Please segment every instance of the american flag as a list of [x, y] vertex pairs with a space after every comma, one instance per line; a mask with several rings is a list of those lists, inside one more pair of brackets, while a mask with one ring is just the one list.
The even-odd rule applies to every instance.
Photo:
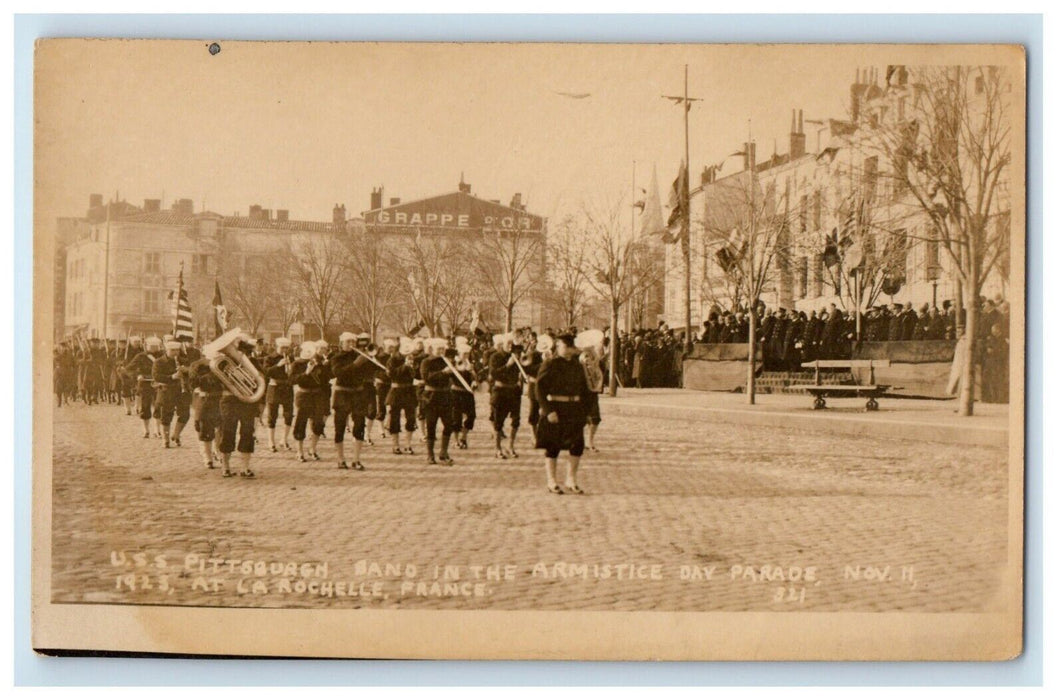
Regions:
[[173, 331], [174, 339], [180, 342], [194, 342], [192, 312], [187, 293], [183, 285], [183, 264], [179, 271], [176, 291], [172, 291], [169, 296], [172, 303], [173, 321]]

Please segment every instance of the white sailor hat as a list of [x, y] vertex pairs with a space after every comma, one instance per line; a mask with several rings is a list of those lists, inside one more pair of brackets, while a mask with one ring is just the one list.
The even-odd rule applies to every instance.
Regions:
[[447, 339], [434, 337], [427, 340], [426, 345], [431, 349], [435, 350], [447, 347], [448, 343]]
[[357, 334], [356, 339], [362, 341], [368, 341], [371, 339], [369, 333], [365, 332], [364, 332]]
[[155, 336], [147, 337], [144, 342], [146, 347], [161, 347], [163, 341], [159, 338]]
[[329, 347], [329, 343], [323, 339], [318, 339], [320, 340], [314, 341], [317, 348], [320, 349], [326, 349]]
[[358, 339], [358, 337], [355, 333], [349, 332], [342, 332], [339, 337], [339, 341], [342, 343], [349, 341], [354, 341]]
[[300, 346], [300, 358], [304, 360], [309, 360], [317, 353], [317, 343], [314, 341], [305, 341]]
[[180, 342], [172, 340], [167, 340], [169, 341], [165, 341], [164, 346], [166, 350], [180, 350], [182, 346]]
[[291, 339], [285, 336], [281, 336], [275, 339], [275, 344], [277, 348], [290, 347], [292, 343]]
[[504, 333], [502, 334], [495, 334], [493, 337], [493, 342], [495, 345], [499, 345], [514, 341], [513, 340], [513, 333]]
[[389, 337], [382, 340], [382, 346], [386, 348], [394, 348], [399, 346], [399, 340], [395, 338], [391, 338]]

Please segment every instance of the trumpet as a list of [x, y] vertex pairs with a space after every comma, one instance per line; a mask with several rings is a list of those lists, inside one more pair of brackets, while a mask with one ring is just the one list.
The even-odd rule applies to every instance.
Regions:
[[247, 355], [238, 349], [238, 343], [244, 336], [238, 327], [225, 333], [202, 348], [204, 357], [209, 360], [209, 368], [232, 394], [246, 403], [257, 403], [266, 392], [266, 380]]

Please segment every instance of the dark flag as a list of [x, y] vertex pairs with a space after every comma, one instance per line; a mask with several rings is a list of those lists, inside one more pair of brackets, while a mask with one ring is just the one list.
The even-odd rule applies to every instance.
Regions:
[[688, 172], [685, 164], [681, 164], [680, 170], [671, 187], [669, 201], [670, 212], [663, 238], [664, 243], [674, 243], [679, 240], [683, 224], [686, 219], [689, 208]]
[[212, 301], [212, 305], [214, 309], [214, 316], [215, 338], [221, 335], [227, 330], [228, 324], [228, 312], [223, 303], [219, 283], [216, 281], [214, 297]]

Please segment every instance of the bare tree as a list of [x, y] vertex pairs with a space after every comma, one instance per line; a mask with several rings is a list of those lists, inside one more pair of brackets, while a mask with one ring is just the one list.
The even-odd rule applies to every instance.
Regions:
[[756, 311], [768, 283], [776, 278], [780, 268], [790, 263], [790, 237], [793, 213], [790, 204], [789, 182], [782, 177], [757, 177], [755, 168], [748, 168], [743, 174], [717, 181], [706, 192], [709, 199], [705, 233], [709, 239], [716, 241], [718, 264], [738, 281], [738, 285], [748, 304], [748, 360], [747, 397], [750, 404], [755, 404], [756, 344], [758, 319]]
[[347, 250], [339, 234], [327, 233], [314, 235], [304, 234], [290, 241], [286, 249], [287, 266], [293, 271], [293, 285], [298, 294], [305, 315], [318, 327], [321, 338], [325, 339], [328, 327], [338, 318], [346, 278], [349, 268], [346, 259]]
[[628, 215], [626, 197], [622, 195], [614, 200], [585, 206], [584, 213], [588, 246], [583, 271], [584, 279], [591, 289], [609, 303], [610, 315], [609, 369], [609, 396], [617, 396], [617, 371], [618, 322], [621, 308], [635, 295], [642, 293], [664, 275], [659, 259], [653, 255], [648, 242], [635, 237], [625, 219]]
[[236, 260], [233, 264], [228, 265], [220, 283], [226, 304], [229, 308], [234, 310], [243, 328], [253, 335], [258, 335], [273, 308], [274, 297], [273, 281], [261, 256], [250, 255]]
[[400, 245], [392, 262], [394, 274], [402, 287], [401, 295], [414, 311], [418, 322], [426, 327], [434, 335], [439, 335], [445, 314], [449, 283], [461, 264], [456, 243], [442, 236], [422, 235], [418, 232]]
[[364, 231], [343, 238], [345, 271], [343, 290], [345, 299], [343, 306], [349, 319], [369, 333], [374, 342], [388, 310], [398, 303], [402, 288], [402, 280], [397, 277], [392, 253], [379, 236]]
[[922, 237], [938, 244], [946, 252], [959, 279], [964, 311], [958, 310], [958, 329], [963, 319], [964, 333], [961, 346], [962, 367], [959, 398], [961, 415], [973, 414], [980, 292], [999, 259], [1006, 254], [1008, 243], [1007, 227], [996, 223], [1008, 213], [1007, 190], [1008, 169], [1012, 161], [1010, 111], [1011, 85], [1003, 69], [992, 66], [930, 66], [911, 69], [907, 84], [896, 88], [911, 104], [904, 118], [887, 120], [882, 105], [870, 100], [863, 113], [861, 127], [854, 136], [884, 156], [893, 166], [893, 180], [900, 194], [899, 206], [908, 205], [921, 213], [928, 224]]
[[546, 250], [547, 267], [550, 271], [551, 283], [547, 300], [548, 305], [562, 316], [566, 327], [576, 326], [589, 310], [590, 304], [587, 285], [584, 274], [588, 255], [588, 242], [586, 233], [572, 216], [567, 216], [558, 226], [553, 227]]
[[542, 232], [519, 229], [497, 229], [484, 232], [472, 252], [471, 260], [487, 296], [497, 302], [504, 311], [506, 332], [513, 331], [514, 309], [537, 285], [541, 284], [543, 274], [542, 265], [544, 250]]

